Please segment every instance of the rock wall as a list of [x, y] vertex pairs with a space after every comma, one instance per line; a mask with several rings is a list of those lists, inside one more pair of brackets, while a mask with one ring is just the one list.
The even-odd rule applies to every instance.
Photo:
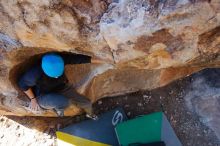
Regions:
[[[117, 95], [140, 90], [149, 90], [166, 85], [176, 79], [183, 77], [207, 67], [220, 67], [220, 2], [217, 0], [149, 0], [65, 0], [1, 0], [0, 5], [0, 16], [1, 20], [0, 27], [0, 110], [1, 114], [30, 115], [36, 115], [25, 110], [24, 106], [28, 101], [16, 86], [17, 75], [24, 71], [26, 67], [34, 61], [33, 57], [49, 51], [76, 53], [85, 54], [102, 60], [107, 63], [102, 65], [93, 64], [69, 66], [66, 67], [67, 76], [72, 83], [78, 85], [76, 89], [94, 102], [98, 99], [103, 97]], [[74, 115], [79, 113], [79, 109], [73, 105], [65, 111], [65, 115]], [[49, 111], [39, 114], [43, 116], [55, 116], [54, 112]]]
[[186, 103], [186, 104], [190, 111], [200, 116], [200, 121], [214, 131], [217, 137], [220, 138], [219, 122], [220, 122], [219, 114], [220, 108], [219, 110], [220, 102], [220, 77], [219, 79], [220, 70], [218, 69], [206, 69], [192, 76], [192, 83], [185, 92], [187, 93], [184, 98]]

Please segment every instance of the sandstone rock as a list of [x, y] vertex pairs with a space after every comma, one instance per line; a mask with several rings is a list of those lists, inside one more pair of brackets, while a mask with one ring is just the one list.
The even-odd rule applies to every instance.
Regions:
[[[149, 90], [166, 85], [176, 79], [183, 77], [207, 67], [220, 67], [220, 2], [217, 0], [198, 0], [194, 1], [186, 0], [169, 0], [165, 1], [135, 0], [115, 0], [111, 1], [97, 0], [85, 0], [81, 1], [73, 0], [56, 1], [48, 0], [39, 1], [29, 0], [2, 0], [0, 3], [0, 16], [1, 20], [0, 27], [0, 104], [1, 114], [30, 115], [35, 115], [26, 111], [24, 107], [28, 101], [24, 94], [20, 92], [16, 85], [17, 78], [45, 52], [53, 51], [85, 54], [102, 59], [108, 63], [113, 61], [113, 65], [109, 65], [99, 68], [99, 65], [91, 64], [83, 65], [67, 66], [66, 70], [68, 78], [76, 87], [79, 92], [85, 95], [94, 102], [98, 99], [103, 97], [117, 95], [140, 90]], [[66, 115], [74, 115], [80, 112], [73, 104], [65, 112]], [[47, 111], [41, 116], [56, 116], [52, 111]]]

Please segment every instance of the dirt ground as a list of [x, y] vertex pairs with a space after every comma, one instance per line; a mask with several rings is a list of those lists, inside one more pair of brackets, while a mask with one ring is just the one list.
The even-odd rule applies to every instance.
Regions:
[[[157, 111], [164, 111], [164, 112], [171, 124], [180, 140], [184, 146], [215, 146], [220, 145], [220, 142], [213, 131], [208, 127], [201, 122], [201, 117], [193, 111], [188, 108], [184, 99], [184, 98], [189, 91], [192, 83], [194, 81], [195, 75], [194, 75], [178, 80], [164, 87], [159, 88], [151, 91], [141, 91], [121, 96], [113, 97], [108, 97], [97, 101], [94, 105], [95, 113], [100, 114], [119, 106], [123, 107], [129, 119], [130, 118], [134, 118], [137, 116], [150, 113]], [[19, 117], [7, 116], [9, 117], [1, 116], [0, 119], [0, 145], [20, 145], [16, 142], [25, 140], [25, 136], [27, 138], [30, 132], [33, 136], [29, 143], [25, 143], [21, 144], [22, 146], [29, 145], [55, 145], [56, 139], [53, 135], [49, 135], [45, 133], [46, 128], [48, 125], [52, 125], [58, 122], [62, 123], [64, 127], [65, 126], [85, 119], [85, 115], [81, 115], [73, 117], [74, 118], [69, 117], [61, 119], [53, 118], [27, 117]], [[29, 131], [34, 128], [34, 131]]]

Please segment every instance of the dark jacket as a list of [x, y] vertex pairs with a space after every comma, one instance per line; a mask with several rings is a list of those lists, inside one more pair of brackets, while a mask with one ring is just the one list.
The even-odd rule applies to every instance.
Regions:
[[[19, 87], [24, 91], [26, 91], [30, 88], [32, 88], [36, 97], [40, 95], [58, 91], [62, 90], [68, 82], [67, 78], [66, 78], [65, 74], [58, 78], [52, 78], [47, 76], [43, 71], [41, 67], [41, 62], [39, 62], [39, 63], [31, 68], [26, 72], [19, 78], [18, 83]], [[91, 63], [91, 58], [92, 57], [83, 55], [76, 54], [66, 55], [61, 55], [64, 60], [65, 64], [74, 64]]]

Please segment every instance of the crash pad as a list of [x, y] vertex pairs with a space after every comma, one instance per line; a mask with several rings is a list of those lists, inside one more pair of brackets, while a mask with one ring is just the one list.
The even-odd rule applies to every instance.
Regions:
[[65, 144], [63, 143], [70, 144], [77, 146], [109, 146], [107, 145], [117, 146], [119, 145], [114, 129], [117, 124], [122, 122], [123, 121], [127, 120], [127, 118], [122, 108], [117, 108], [113, 110], [103, 114], [98, 117], [100, 118], [96, 121], [92, 120], [88, 120], [75, 124], [70, 125], [62, 129], [57, 132], [58, 144], [59, 146], [63, 146]]
[[123, 122], [117, 125], [115, 129], [117, 134], [118, 139], [121, 146], [128, 146], [134, 144], [145, 144], [154, 142], [163, 141], [166, 145], [167, 146], [181, 146], [181, 144], [179, 140], [175, 134], [173, 129], [172, 128], [163, 112], [157, 112], [151, 114], [138, 117], [134, 119]]

